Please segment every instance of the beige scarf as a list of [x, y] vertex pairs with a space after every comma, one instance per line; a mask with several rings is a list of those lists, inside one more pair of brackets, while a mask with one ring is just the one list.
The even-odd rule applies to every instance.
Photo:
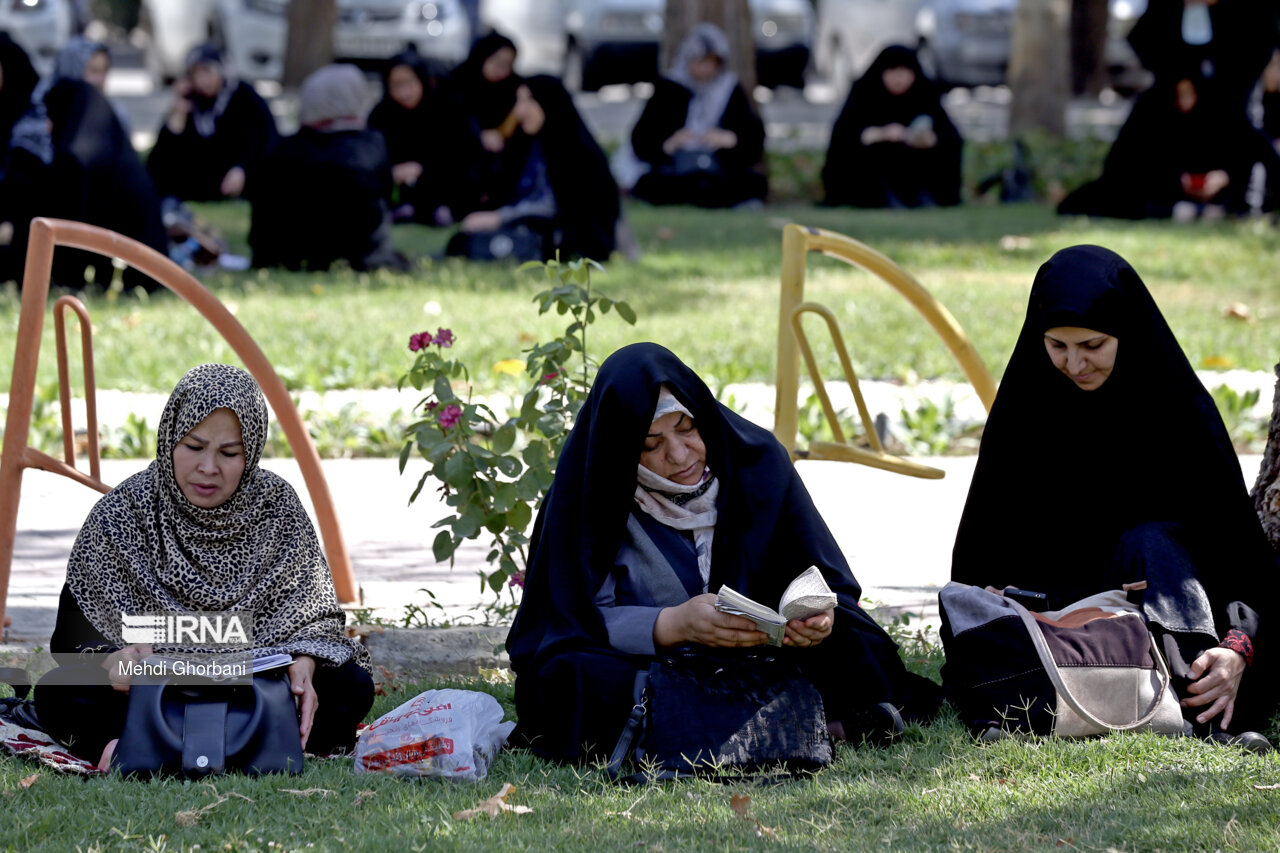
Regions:
[[[639, 508], [661, 523], [674, 529], [692, 532], [699, 570], [705, 592], [709, 582], [714, 532], [717, 516], [716, 501], [720, 484], [708, 467], [700, 483], [689, 485], [680, 484], [662, 477], [642, 465], [638, 465], [635, 498]], [[652, 420], [656, 421], [670, 412], [680, 412], [693, 419], [693, 414], [671, 394], [664, 384], [660, 390], [658, 403]]]

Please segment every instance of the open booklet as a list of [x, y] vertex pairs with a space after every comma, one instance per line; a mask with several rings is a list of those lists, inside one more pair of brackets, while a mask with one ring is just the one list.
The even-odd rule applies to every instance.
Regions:
[[746, 617], [754, 622], [759, 630], [770, 636], [769, 645], [782, 646], [786, 622], [795, 619], [802, 620], [834, 608], [838, 598], [830, 589], [818, 568], [814, 565], [802, 573], [790, 583], [784, 592], [776, 611], [737, 592], [723, 584], [717, 594], [716, 608], [720, 611]]

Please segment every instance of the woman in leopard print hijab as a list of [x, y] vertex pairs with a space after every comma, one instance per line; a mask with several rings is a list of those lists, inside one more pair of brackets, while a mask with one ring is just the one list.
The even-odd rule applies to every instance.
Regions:
[[150, 652], [196, 654], [215, 649], [157, 644], [154, 648], [127, 644], [123, 637], [122, 614], [235, 611], [252, 613], [252, 652], [258, 657], [281, 652], [295, 656], [289, 676], [300, 701], [301, 733], [313, 753], [352, 746], [356, 727], [372, 700], [368, 655], [362, 645], [346, 636], [330, 573], [311, 522], [293, 488], [278, 475], [258, 467], [269, 426], [264, 396], [250, 374], [233, 366], [206, 363], [189, 371], [176, 386], [159, 421], [156, 460], [143, 471], [125, 480], [95, 505], [78, 536], [71, 556], [50, 650], [57, 653], [107, 652], [105, 661], [62, 666], [63, 676], [80, 675], [75, 670], [105, 669], [110, 683], [85, 684], [46, 678], [36, 690], [37, 710], [48, 731], [73, 750], [95, 759], [122, 729], [129, 678], [119, 675], [118, 659], [139, 659]]

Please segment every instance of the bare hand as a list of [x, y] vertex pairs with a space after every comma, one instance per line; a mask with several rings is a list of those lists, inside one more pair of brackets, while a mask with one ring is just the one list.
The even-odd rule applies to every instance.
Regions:
[[937, 136], [934, 130], [925, 128], [927, 129], [919, 129], [908, 134], [906, 140], [908, 146], [919, 149], [928, 149], [936, 146], [937, 142]]
[[738, 138], [733, 131], [721, 128], [713, 128], [704, 132], [701, 139], [702, 146], [714, 150], [732, 149], [738, 145]]
[[148, 644], [133, 644], [120, 649], [107, 656], [102, 665], [107, 672], [109, 681], [114, 690], [125, 693], [129, 693], [132, 675], [132, 665], [152, 655], [152, 646]]
[[414, 161], [407, 161], [407, 162], [395, 164], [392, 168], [393, 177], [396, 184], [411, 186], [415, 184], [424, 172], [424, 168], [421, 163]]
[[705, 593], [694, 597], [680, 605], [662, 609], [654, 626], [655, 646], [663, 648], [689, 643], [720, 647], [746, 647], [759, 645], [768, 641], [768, 635], [756, 629], [754, 622], [744, 617], [720, 612], [715, 608], [716, 594]]
[[1191, 665], [1189, 672], [1192, 682], [1186, 690], [1193, 695], [1181, 700], [1182, 707], [1197, 707], [1207, 705], [1211, 706], [1196, 717], [1197, 722], [1203, 723], [1222, 713], [1220, 728], [1227, 729], [1230, 725], [1234, 708], [1234, 703], [1246, 665], [1244, 657], [1233, 650], [1218, 647], [1206, 650]]
[[315, 658], [305, 655], [298, 655], [288, 668], [291, 690], [295, 696], [298, 705], [299, 727], [302, 748], [305, 748], [318, 706], [318, 697], [313, 685], [313, 680], [316, 664]]
[[224, 176], [220, 186], [220, 191], [223, 196], [232, 198], [240, 196], [244, 189], [246, 177], [245, 170], [239, 166], [233, 166]]
[[471, 233], [493, 231], [499, 228], [502, 224], [501, 216], [495, 211], [476, 211], [464, 217], [459, 226], [464, 232]]
[[1187, 173], [1181, 174], [1181, 185], [1187, 196], [1201, 202], [1209, 202], [1228, 186], [1230, 179], [1228, 174], [1224, 170], [1219, 169], [1208, 172], [1204, 176], [1203, 183], [1197, 186], [1194, 182], [1193, 176]]
[[676, 151], [687, 147], [696, 140], [692, 134], [684, 128], [681, 128], [665, 141], [662, 146], [663, 150], [668, 156], [673, 155]]
[[481, 131], [480, 137], [481, 143], [485, 150], [493, 154], [501, 153], [505, 147], [505, 140], [501, 132], [495, 129], [488, 129]]
[[812, 616], [805, 620], [790, 620], [785, 627], [784, 645], [804, 648], [818, 645], [831, 634], [834, 622], [834, 608], [823, 613]]

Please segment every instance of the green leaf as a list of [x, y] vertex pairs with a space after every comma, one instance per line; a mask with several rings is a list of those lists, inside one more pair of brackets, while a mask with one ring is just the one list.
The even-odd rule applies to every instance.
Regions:
[[441, 405], [451, 402], [455, 399], [448, 377], [444, 374], [437, 374], [433, 387], [434, 393]]
[[504, 513], [490, 514], [485, 520], [484, 526], [489, 532], [496, 535], [501, 533], [507, 527], [506, 514]]
[[496, 593], [500, 593], [508, 580], [509, 576], [506, 572], [500, 570], [494, 572], [487, 577], [487, 583], [491, 590]]
[[399, 455], [399, 474], [403, 475], [409, 458], [415, 445], [413, 441], [406, 441]]
[[466, 481], [470, 480], [476, 472], [475, 462], [469, 453], [461, 450], [450, 456], [445, 463], [443, 480], [452, 486], [459, 487]]
[[513, 447], [516, 436], [516, 431], [515, 424], [511, 421], [506, 421], [494, 434], [492, 446], [494, 452], [500, 455], [506, 454]]
[[629, 304], [623, 301], [614, 302], [618, 315], [626, 322], [631, 325], [634, 325], [636, 321], [636, 314]]
[[433, 542], [432, 548], [434, 557], [437, 562], [442, 562], [447, 559], [452, 559], [456, 546], [451, 533], [445, 530], [443, 530], [438, 533]]
[[605, 297], [600, 297], [598, 301], [598, 306], [602, 314], [606, 314], [613, 305], [613, 301]]
[[409, 503], [412, 504], [420, 494], [429, 476], [429, 472], [425, 472], [421, 477], [416, 487], [413, 491], [409, 499]]
[[494, 494], [492, 504], [492, 508], [494, 512], [507, 512], [515, 505], [518, 499], [517, 489], [515, 483], [502, 482], [494, 483]]
[[527, 527], [532, 518], [532, 511], [528, 503], [520, 502], [511, 508], [506, 514], [506, 525], [512, 529], [522, 531]]
[[482, 511], [473, 505], [468, 507], [462, 515], [453, 520], [452, 524], [454, 535], [461, 539], [469, 539], [477, 535], [483, 522], [484, 518]]
[[534, 269], [540, 269], [544, 267], [543, 261], [530, 260], [523, 263], [517, 267], [517, 271], [524, 271]]
[[496, 461], [496, 467], [502, 474], [508, 477], [515, 477], [520, 474], [522, 467], [520, 461], [513, 456], [501, 456]]

